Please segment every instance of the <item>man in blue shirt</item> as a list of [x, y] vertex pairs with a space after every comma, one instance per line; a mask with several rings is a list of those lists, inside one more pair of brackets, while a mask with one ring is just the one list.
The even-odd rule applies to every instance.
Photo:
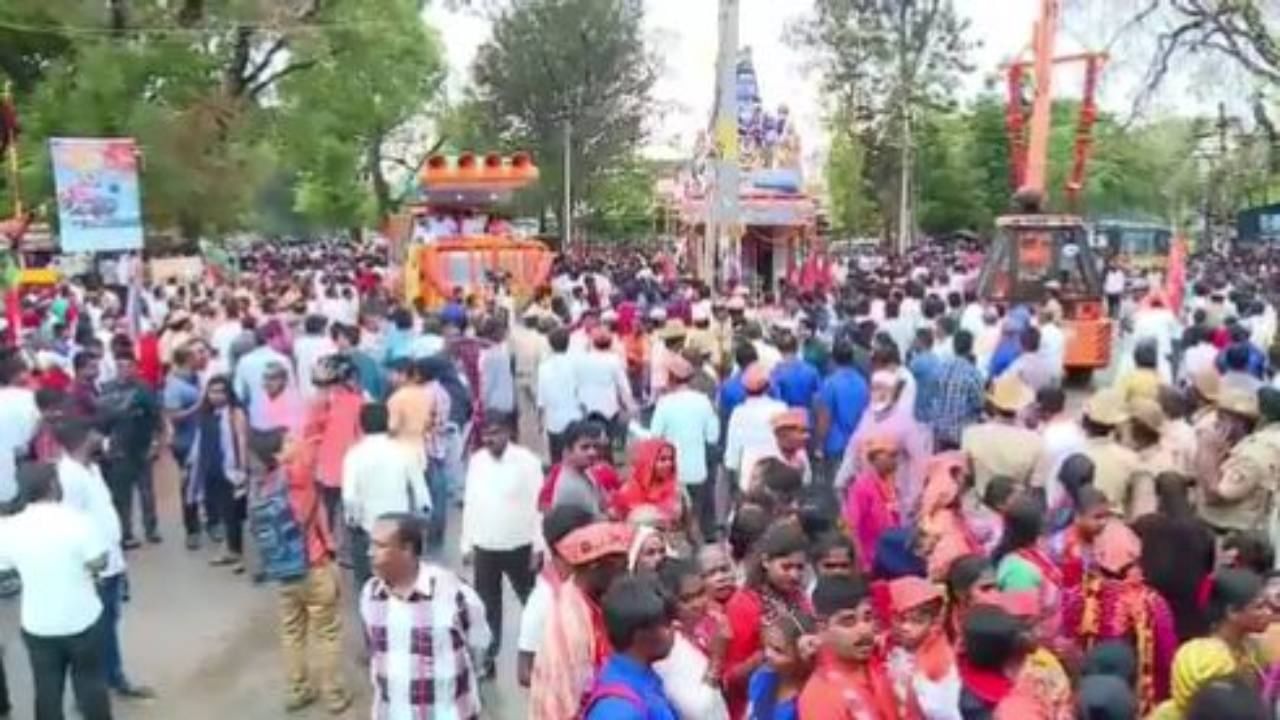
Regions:
[[723, 382], [718, 393], [717, 404], [719, 412], [721, 429], [727, 429], [728, 421], [734, 409], [743, 403], [747, 399], [748, 394], [743, 383], [743, 376], [747, 368], [758, 360], [758, 355], [753, 345], [749, 342], [738, 342], [734, 348], [735, 372]]
[[786, 403], [788, 407], [810, 410], [821, 383], [821, 379], [816, 369], [798, 356], [798, 342], [795, 336], [789, 332], [784, 334], [778, 339], [777, 346], [782, 356], [782, 360], [774, 369], [771, 376], [772, 384], [779, 399]]
[[582, 709], [585, 720], [677, 720], [676, 711], [666, 695], [661, 679], [652, 668], [652, 664], [670, 655], [675, 639], [672, 623], [674, 609], [654, 578], [643, 576], [624, 576], [615, 581], [602, 600], [605, 628], [614, 652], [602, 668]]
[[833, 345], [832, 358], [835, 368], [822, 384], [816, 404], [816, 434], [821, 448], [818, 477], [825, 491], [832, 488], [835, 480], [834, 476], [849, 442], [869, 402], [869, 392], [867, 382], [855, 366], [855, 354], [853, 346], [848, 340], [840, 339]]
[[931, 387], [935, 376], [940, 365], [940, 360], [933, 348], [933, 333], [931, 328], [918, 328], [908, 364], [908, 368], [916, 382], [917, 391], [914, 411], [916, 419], [923, 422], [926, 418], [927, 395], [924, 389]]

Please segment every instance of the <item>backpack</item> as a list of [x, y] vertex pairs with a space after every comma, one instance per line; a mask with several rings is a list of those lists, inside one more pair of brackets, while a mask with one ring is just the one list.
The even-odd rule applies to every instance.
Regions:
[[624, 700], [638, 710], [643, 715], [646, 711], [646, 706], [642, 698], [629, 687], [621, 684], [597, 684], [582, 702], [578, 716], [578, 720], [585, 720], [596, 703], [606, 699], [616, 698]]
[[248, 510], [248, 517], [256, 545], [261, 555], [263, 571], [266, 578], [279, 582], [295, 581], [305, 577], [309, 568], [306, 543], [306, 530], [314, 519], [316, 508], [312, 509], [310, 516], [304, 524], [298, 522], [289, 499], [282, 468], [277, 468], [267, 474], [255, 492], [251, 494]]

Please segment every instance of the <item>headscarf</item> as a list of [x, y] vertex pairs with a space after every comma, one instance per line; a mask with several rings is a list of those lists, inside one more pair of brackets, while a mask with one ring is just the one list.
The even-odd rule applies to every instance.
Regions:
[[636, 508], [645, 505], [656, 506], [667, 519], [674, 519], [679, 513], [679, 489], [674, 469], [669, 477], [659, 478], [656, 471], [657, 459], [664, 449], [670, 449], [674, 457], [675, 449], [672, 444], [662, 439], [643, 440], [633, 447], [631, 461], [631, 477], [617, 493], [616, 502], [620, 517], [626, 517]]
[[1197, 691], [1214, 679], [1233, 674], [1238, 671], [1239, 665], [1229, 647], [1218, 638], [1208, 637], [1195, 639], [1183, 644], [1175, 655], [1171, 670], [1171, 699], [1158, 707], [1152, 717], [1161, 720], [1176, 720], [1183, 716]]
[[1093, 545], [1094, 559], [1100, 569], [1116, 576], [1127, 569], [1131, 572], [1136, 567], [1141, 555], [1142, 544], [1138, 536], [1126, 524], [1116, 521], [1106, 523], [1103, 529], [1096, 538]]
[[938, 454], [931, 457], [926, 465], [926, 479], [921, 501], [919, 525], [929, 541], [926, 545], [929, 576], [937, 581], [942, 579], [952, 561], [963, 555], [982, 552], [981, 544], [970, 530], [963, 514], [956, 506], [962, 492], [960, 484], [956, 479], [954, 471], [967, 463], [964, 453], [958, 451]]
[[[655, 528], [645, 525], [637, 525], [634, 530], [634, 534], [629, 548], [627, 552], [627, 566], [629, 571], [633, 573], [636, 572], [637, 564], [639, 560], [642, 549], [648, 539], [656, 536], [660, 537], [660, 532]], [[665, 551], [665, 541], [664, 543], [664, 553]]]

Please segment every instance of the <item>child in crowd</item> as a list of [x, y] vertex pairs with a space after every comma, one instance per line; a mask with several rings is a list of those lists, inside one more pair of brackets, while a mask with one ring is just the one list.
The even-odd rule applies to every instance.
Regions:
[[920, 577], [905, 577], [890, 581], [889, 586], [892, 614], [891, 648], [886, 659], [898, 705], [918, 707], [924, 718], [931, 720], [960, 720], [959, 707], [961, 685], [953, 651], [942, 624], [945, 596], [941, 588]]
[[784, 614], [779, 616], [765, 628], [763, 636], [765, 665], [756, 670], [749, 681], [748, 696], [750, 702], [747, 714], [748, 720], [799, 720], [798, 699], [813, 668], [815, 641], [813, 624], [803, 616]]

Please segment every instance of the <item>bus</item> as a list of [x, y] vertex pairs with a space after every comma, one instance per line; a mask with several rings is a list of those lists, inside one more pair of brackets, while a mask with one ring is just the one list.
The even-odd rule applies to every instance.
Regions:
[[1166, 271], [1173, 235], [1172, 229], [1163, 224], [1148, 222], [1105, 220], [1092, 223], [1090, 245], [1103, 259], [1112, 261], [1128, 271], [1146, 272], [1157, 271], [1162, 273]]

